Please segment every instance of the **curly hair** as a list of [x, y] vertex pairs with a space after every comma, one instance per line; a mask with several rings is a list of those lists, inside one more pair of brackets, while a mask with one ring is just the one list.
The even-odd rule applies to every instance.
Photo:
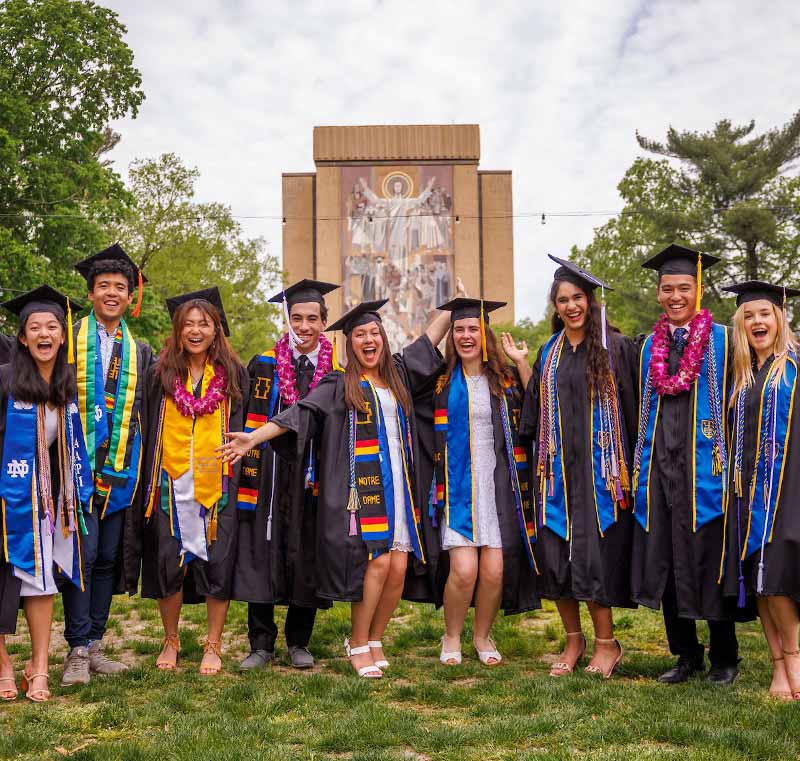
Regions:
[[[588, 307], [586, 315], [585, 332], [585, 345], [587, 358], [586, 367], [587, 382], [590, 394], [593, 389], [600, 390], [606, 386], [611, 373], [611, 369], [608, 353], [602, 346], [602, 331], [601, 308], [593, 292], [580, 286], [572, 280], [557, 279], [552, 282], [549, 298], [554, 310], [551, 320], [552, 333], [556, 333], [562, 330], [565, 326], [556, 309], [556, 301], [561, 283], [568, 282], [581, 290], [586, 295]], [[608, 323], [607, 328], [608, 333], [620, 333], [617, 328]], [[610, 351], [615, 352], [614, 344], [609, 344]], [[619, 357], [614, 356], [615, 365]]]
[[90, 292], [94, 289], [95, 280], [99, 275], [113, 273], [121, 274], [125, 277], [128, 283], [128, 294], [132, 293], [136, 285], [133, 268], [125, 261], [114, 259], [102, 259], [92, 263], [87, 278], [87, 283]]

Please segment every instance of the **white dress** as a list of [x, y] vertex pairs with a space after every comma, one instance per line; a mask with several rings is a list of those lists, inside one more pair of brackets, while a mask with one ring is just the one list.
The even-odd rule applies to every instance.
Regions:
[[[14, 576], [21, 580], [20, 596], [25, 597], [55, 595], [57, 591], [53, 570], [53, 552], [54, 536], [50, 533], [49, 520], [45, 517], [39, 520], [39, 532], [35, 550], [38, 562], [38, 567], [42, 569], [42, 573], [38, 578], [14, 566], [12, 567]], [[45, 428], [48, 447], [54, 442], [57, 436], [58, 424], [58, 413], [45, 405]], [[59, 525], [58, 515], [54, 524]]]
[[394, 504], [394, 534], [391, 546], [391, 550], [406, 552], [413, 551], [405, 508], [404, 472], [402, 457], [402, 444], [395, 400], [389, 389], [376, 388], [386, 429], [386, 434], [389, 446], [393, 484]]
[[502, 543], [496, 505], [494, 480], [496, 461], [492, 414], [491, 395], [487, 378], [485, 374], [476, 378], [468, 376], [470, 407], [470, 418], [472, 446], [472, 475], [473, 479], [475, 523], [474, 529], [475, 541], [472, 541], [446, 526], [442, 536], [442, 546], [445, 550], [455, 547], [479, 547], [502, 548]]

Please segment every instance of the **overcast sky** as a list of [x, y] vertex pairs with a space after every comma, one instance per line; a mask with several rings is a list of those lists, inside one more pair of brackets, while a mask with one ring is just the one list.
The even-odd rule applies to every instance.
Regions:
[[[121, 15], [147, 95], [137, 119], [114, 124], [124, 137], [113, 158], [122, 174], [131, 159], [174, 152], [201, 172], [197, 200], [229, 203], [235, 215], [281, 215], [281, 172], [313, 171], [312, 132], [314, 125], [480, 123], [483, 169], [513, 169], [514, 210], [516, 215], [514, 229], [517, 318], [541, 316], [552, 267], [546, 253], [567, 256], [572, 244], [585, 245], [609, 215], [539, 220], [541, 212], [610, 212], [622, 206], [615, 186], [639, 151], [634, 132], [661, 139], [669, 126], [706, 131], [721, 117], [744, 123], [755, 118], [758, 131], [784, 124], [800, 106], [800, 1], [704, 0], [611, 0], [587, 2], [485, 2], [322, 0], [318, 2], [245, 0], [105, 0]], [[266, 237], [271, 253], [281, 255], [281, 220], [242, 220], [248, 235]]]

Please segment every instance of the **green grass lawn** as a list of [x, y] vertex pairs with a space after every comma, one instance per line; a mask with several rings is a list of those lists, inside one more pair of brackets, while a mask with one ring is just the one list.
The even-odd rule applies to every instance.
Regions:
[[[359, 680], [343, 656], [341, 642], [348, 632], [349, 608], [344, 604], [319, 614], [311, 648], [319, 662], [313, 672], [293, 672], [287, 665], [284, 643], [279, 639], [279, 665], [244, 677], [237, 673], [238, 660], [246, 653], [246, 605], [233, 604], [225, 637], [225, 671], [218, 679], [198, 676], [205, 607], [186, 606], [182, 632], [183, 650], [179, 674], [158, 673], [153, 666], [162, 635], [155, 603], [116, 597], [108, 637], [109, 648], [133, 667], [121, 678], [96, 679], [85, 688], [59, 689], [64, 648], [60, 606], [54, 628], [51, 676], [54, 699], [43, 707], [21, 700], [0, 706], [0, 759], [30, 759], [208, 760], [232, 759], [417, 759], [650, 759], [800, 759], [800, 704], [769, 700], [770, 660], [757, 623], [741, 626], [742, 676], [733, 688], [715, 688], [698, 679], [676, 688], [657, 684], [654, 678], [671, 664], [659, 615], [650, 611], [617, 611], [617, 631], [627, 653], [615, 679], [605, 682], [582, 672], [557, 680], [548, 677], [549, 663], [564, 643], [555, 608], [497, 621], [494, 635], [505, 659], [501, 667], [483, 668], [467, 646], [472, 630], [465, 631], [464, 664], [447, 668], [437, 662], [443, 617], [430, 606], [403, 604], [384, 639], [391, 666], [384, 680]], [[18, 672], [29, 653], [23, 623], [18, 636], [7, 640]]]

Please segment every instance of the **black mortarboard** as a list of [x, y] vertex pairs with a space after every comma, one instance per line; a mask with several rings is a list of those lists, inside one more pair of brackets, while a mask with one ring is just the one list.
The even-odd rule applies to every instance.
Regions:
[[230, 336], [230, 332], [220, 294], [219, 290], [217, 286], [202, 289], [166, 299], [166, 304], [171, 318], [173, 318], [178, 307], [185, 303], [195, 300], [199, 300], [207, 302], [213, 306], [219, 313], [222, 326], [225, 336]]
[[83, 307], [79, 304], [55, 289], [47, 285], [42, 285], [37, 288], [1, 304], [4, 308], [17, 315], [22, 323], [32, 314], [38, 312], [47, 312], [55, 315], [61, 319], [66, 320], [68, 312], [79, 312]]
[[120, 261], [124, 262], [131, 267], [135, 281], [141, 274], [141, 282], [146, 283], [147, 281], [134, 261], [128, 256], [119, 243], [116, 243], [111, 246], [75, 264], [74, 267], [82, 276], [88, 280], [89, 275], [92, 265], [100, 261]]
[[372, 322], [382, 322], [381, 318], [378, 312], [388, 301], [388, 299], [381, 299], [379, 300], [362, 302], [347, 312], [331, 325], [326, 328], [331, 331], [340, 330], [347, 336], [355, 327]]
[[339, 285], [310, 279], [304, 279], [280, 291], [269, 299], [270, 302], [279, 304], [283, 302], [284, 295], [290, 308], [298, 303], [315, 303], [324, 304], [324, 295], [340, 287]]
[[584, 290], [592, 290], [599, 287], [609, 291], [614, 290], [609, 285], [577, 265], [567, 260], [548, 254], [550, 259], [560, 265], [553, 275], [553, 280], [565, 280]]
[[697, 277], [697, 269], [698, 257], [701, 261], [704, 269], [712, 266], [721, 260], [717, 257], [709, 254], [699, 252], [693, 249], [673, 243], [657, 253], [642, 263], [642, 267], [658, 271], [659, 275], [666, 275], [683, 274]]
[[784, 303], [784, 299], [800, 295], [800, 290], [753, 280], [722, 287], [723, 291], [735, 294], [737, 307], [751, 301], [764, 299], [782, 308]]
[[493, 301], [462, 297], [457, 297], [437, 307], [439, 310], [451, 312], [451, 322], [461, 319], [470, 318], [480, 318], [481, 314], [481, 304], [483, 307], [483, 314], [484, 320], [488, 322], [488, 317], [489, 313], [506, 305], [507, 302]]

